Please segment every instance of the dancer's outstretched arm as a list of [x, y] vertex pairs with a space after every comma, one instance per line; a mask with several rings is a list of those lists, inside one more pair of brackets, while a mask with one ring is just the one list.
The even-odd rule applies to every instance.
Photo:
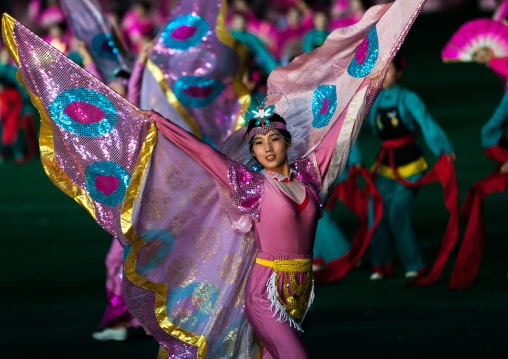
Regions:
[[223, 185], [227, 188], [230, 188], [228, 176], [228, 165], [229, 161], [228, 157], [190, 133], [154, 111], [146, 112], [154, 119], [160, 132], [172, 142], [194, 158], [204, 168], [209, 172]]

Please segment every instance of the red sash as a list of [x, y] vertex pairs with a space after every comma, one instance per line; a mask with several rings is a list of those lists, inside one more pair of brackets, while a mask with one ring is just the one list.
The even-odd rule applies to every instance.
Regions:
[[416, 285], [421, 286], [435, 283], [438, 279], [445, 265], [451, 251], [457, 242], [459, 230], [459, 218], [458, 191], [455, 171], [453, 161], [449, 161], [446, 157], [446, 155], [442, 155], [431, 170], [426, 173], [418, 181], [412, 182], [400, 177], [395, 166], [394, 159], [393, 149], [399, 147], [414, 143], [416, 137], [412, 134], [395, 140], [383, 141], [381, 150], [377, 160], [373, 176], [375, 176], [384, 156], [388, 152], [389, 163], [392, 170], [397, 181], [402, 184], [409, 187], [420, 187], [434, 182], [439, 181], [443, 187], [444, 191], [444, 198], [446, 207], [450, 213], [448, 224], [442, 241], [441, 246], [433, 267], [427, 276], [420, 276], [410, 281], [404, 285]]
[[19, 92], [16, 88], [6, 88], [0, 95], [0, 120], [1, 118], [3, 128], [1, 140], [2, 144], [7, 145], [13, 145], [16, 141], [20, 123], [19, 120], [23, 102], [22, 98]]
[[[371, 173], [368, 169], [363, 167], [359, 169], [351, 167], [346, 180], [337, 185], [326, 208], [328, 210], [334, 210], [338, 198], [361, 220], [361, 224], [355, 235], [351, 245], [351, 249], [344, 255], [337, 259], [326, 263], [326, 267], [315, 274], [317, 284], [322, 284], [331, 283], [340, 280], [353, 268], [363, 255], [371, 238], [375, 231], [382, 216], [383, 210], [383, 205], [382, 198], [374, 183]], [[375, 216], [373, 225], [369, 229], [369, 210], [370, 198], [372, 198]], [[364, 188], [360, 190], [357, 179], [359, 176], [363, 177], [367, 182]]]
[[501, 163], [491, 175], [474, 183], [468, 192], [465, 202], [462, 208], [462, 215], [468, 222], [465, 234], [454, 268], [449, 286], [452, 289], [465, 289], [472, 286], [478, 270], [483, 252], [485, 241], [485, 237], [482, 214], [484, 203], [486, 196], [492, 193], [502, 192], [506, 190], [508, 186], [508, 175], [502, 175], [500, 172], [501, 165], [508, 160], [508, 151], [502, 146], [496, 145], [485, 149], [486, 156]]

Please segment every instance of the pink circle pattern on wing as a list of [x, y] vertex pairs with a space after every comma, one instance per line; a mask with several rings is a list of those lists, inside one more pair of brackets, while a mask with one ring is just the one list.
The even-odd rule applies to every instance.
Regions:
[[328, 97], [324, 99], [322, 107], [319, 113], [319, 115], [325, 114], [328, 113], [329, 107], [329, 97]]
[[357, 63], [362, 64], [364, 64], [366, 59], [369, 52], [369, 40], [367, 36], [362, 42], [358, 48], [356, 52], [355, 56]]
[[95, 182], [95, 188], [107, 196], [115, 192], [119, 185], [120, 180], [117, 177], [108, 175], [100, 175], [102, 176], [97, 176]]
[[190, 86], [182, 91], [188, 96], [196, 98], [206, 98], [211, 95], [211, 93], [215, 90], [211, 87]]
[[91, 124], [99, 122], [105, 118], [105, 114], [103, 110], [96, 106], [92, 104], [85, 102], [81, 102], [77, 101], [69, 104], [65, 107], [64, 112], [65, 114], [75, 121], [82, 124]]
[[180, 41], [184, 41], [189, 39], [190, 38], [197, 32], [198, 28], [194, 26], [188, 25], [182, 25], [174, 30], [171, 34], [171, 37], [176, 40]]

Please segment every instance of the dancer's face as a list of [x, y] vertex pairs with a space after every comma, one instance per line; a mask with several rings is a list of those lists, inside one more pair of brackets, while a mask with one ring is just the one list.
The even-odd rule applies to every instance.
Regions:
[[328, 26], [328, 19], [326, 14], [322, 12], [317, 12], [314, 16], [313, 20], [314, 26], [316, 30], [320, 30], [324, 31], [327, 30]]
[[274, 129], [269, 131], [266, 135], [259, 134], [255, 135], [253, 142], [253, 152], [252, 154], [258, 161], [262, 165], [267, 169], [273, 172], [279, 173], [284, 175], [288, 175], [289, 168], [288, 165], [287, 151], [290, 145], [286, 144], [284, 137], [280, 134], [278, 130]]
[[246, 19], [241, 15], [237, 14], [233, 16], [233, 17], [231, 25], [231, 29], [234, 31], [238, 31], [243, 32], [241, 31], [246, 31], [247, 27]]

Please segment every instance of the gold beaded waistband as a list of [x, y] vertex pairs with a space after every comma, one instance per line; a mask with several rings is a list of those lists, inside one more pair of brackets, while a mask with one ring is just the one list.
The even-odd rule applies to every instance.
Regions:
[[273, 268], [275, 272], [276, 271], [296, 273], [304, 273], [312, 271], [312, 259], [304, 259], [282, 260], [277, 260], [271, 261], [260, 258], [256, 258], [256, 263], [265, 266]]

